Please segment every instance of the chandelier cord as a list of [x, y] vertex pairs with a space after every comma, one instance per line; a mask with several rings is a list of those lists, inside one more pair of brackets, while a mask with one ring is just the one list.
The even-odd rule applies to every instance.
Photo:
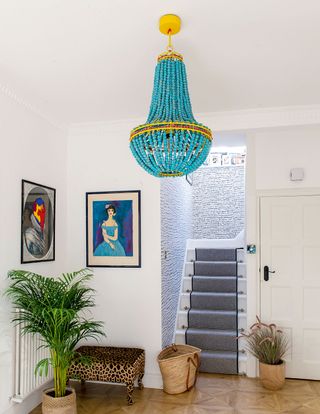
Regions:
[[172, 53], [174, 49], [173, 50], [172, 39], [172, 31], [170, 28], [168, 31], [168, 40], [167, 51], [170, 53]]

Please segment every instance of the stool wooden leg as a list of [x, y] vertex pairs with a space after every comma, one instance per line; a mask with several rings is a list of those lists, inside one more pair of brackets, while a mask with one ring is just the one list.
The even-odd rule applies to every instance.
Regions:
[[132, 382], [130, 382], [126, 384], [127, 390], [127, 397], [128, 405], [132, 405], [134, 402], [132, 396], [134, 388], [134, 383]]
[[138, 386], [141, 391], [144, 387], [143, 382], [142, 384], [142, 379], [144, 375], [144, 372], [140, 372], [142, 373], [139, 373], [138, 380]]

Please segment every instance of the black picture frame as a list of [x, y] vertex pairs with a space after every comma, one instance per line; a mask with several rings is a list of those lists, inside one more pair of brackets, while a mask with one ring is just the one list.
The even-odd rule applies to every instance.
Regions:
[[56, 206], [56, 189], [48, 186], [23, 179], [21, 185], [21, 251], [20, 258], [22, 264], [27, 263], [46, 262], [55, 260], [55, 228]]
[[86, 263], [87, 267], [108, 267], [137, 268], [141, 267], [141, 190], [128, 190], [126, 191], [114, 191], [86, 192]]

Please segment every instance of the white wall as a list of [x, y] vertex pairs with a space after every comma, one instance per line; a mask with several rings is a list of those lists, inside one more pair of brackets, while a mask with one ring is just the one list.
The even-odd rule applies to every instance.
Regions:
[[[320, 165], [319, 161], [320, 147], [320, 127], [302, 127], [273, 130], [255, 133], [256, 157], [256, 189], [281, 188], [295, 188], [320, 187]], [[290, 168], [300, 167], [305, 169], [305, 180], [301, 182], [293, 182], [289, 180]]]
[[192, 238], [192, 187], [187, 181], [185, 176], [178, 178], [164, 178], [160, 180], [161, 186], [161, 237], [162, 257], [161, 259], [162, 265], [162, 347], [172, 344], [175, 332], [178, 303], [182, 277], [184, 269], [184, 262], [186, 250], [186, 240]]
[[71, 129], [69, 138], [68, 175], [68, 227], [70, 234], [68, 250], [68, 262], [71, 268], [77, 269], [85, 266], [86, 243], [85, 238], [85, 193], [97, 191], [141, 190], [141, 234], [142, 268], [95, 268], [93, 286], [97, 290], [94, 314], [95, 319], [104, 321], [107, 337], [102, 343], [111, 346], [134, 346], [146, 349], [146, 373], [144, 382], [146, 387], [160, 387], [162, 383], [156, 359], [158, 353], [161, 349], [161, 289], [160, 230], [160, 181], [144, 172], [135, 161], [129, 149], [129, 134], [134, 124], [123, 122], [111, 124], [81, 125]]
[[[259, 251], [258, 228], [258, 197], [260, 191], [276, 190], [280, 193], [296, 190], [302, 192], [309, 188], [320, 188], [320, 166], [319, 162], [320, 146], [320, 126], [301, 127], [272, 129], [261, 131], [249, 132], [247, 139], [246, 198], [246, 233], [247, 243], [253, 243], [257, 245], [257, 251]], [[248, 323], [249, 327], [255, 320], [255, 315], [259, 313], [259, 283], [260, 277], [258, 269], [258, 255], [247, 255], [248, 303]], [[305, 180], [300, 182], [292, 182], [289, 177], [290, 169], [296, 167], [305, 168]], [[255, 376], [256, 372], [255, 364], [251, 358], [248, 365], [248, 372], [249, 376]]]
[[[45, 274], [55, 274], [65, 269], [66, 233], [66, 134], [63, 130], [52, 125], [21, 103], [4, 93], [0, 92], [0, 142], [1, 146], [0, 179], [0, 192], [1, 196], [0, 211], [0, 226], [1, 230], [0, 245], [1, 256], [0, 265], [0, 295], [7, 285], [6, 276], [8, 270], [14, 268], [22, 268]], [[52, 262], [20, 265], [20, 231], [21, 209], [21, 179], [25, 179], [56, 188], [57, 192], [56, 227], [56, 261]], [[11, 306], [5, 298], [1, 295], [0, 303], [0, 414], [6, 411], [11, 405], [9, 400], [13, 392], [13, 328], [9, 321], [11, 316]], [[17, 406], [17, 410], [22, 409], [21, 413], [25, 413], [27, 409]]]

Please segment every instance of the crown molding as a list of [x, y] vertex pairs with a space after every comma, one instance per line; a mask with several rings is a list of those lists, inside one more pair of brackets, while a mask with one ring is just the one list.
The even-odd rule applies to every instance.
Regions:
[[40, 118], [54, 127], [58, 129], [66, 131], [68, 129], [66, 124], [62, 123], [55, 119], [54, 119], [41, 111], [36, 107], [29, 102], [28, 102], [21, 97], [13, 90], [6, 85], [0, 84], [0, 93], [16, 103], [17, 104], [30, 112], [34, 115]]
[[[198, 121], [210, 127], [214, 132], [245, 131], [273, 128], [315, 125], [320, 125], [320, 105], [313, 105], [309, 106], [292, 106], [251, 109], [232, 111], [226, 111], [203, 113], [199, 113], [195, 116]], [[69, 135], [80, 135], [88, 133], [93, 133], [99, 135], [121, 129], [126, 129], [129, 133], [132, 128], [145, 122], [144, 118], [132, 118], [120, 120], [96, 122], [78, 123], [74, 123], [70, 124], [69, 131]]]
[[108, 132], [109, 133], [114, 131], [118, 131], [124, 129], [128, 131], [128, 135], [133, 128], [144, 123], [146, 118], [130, 118], [128, 119], [123, 119], [108, 121], [87, 122], [79, 123], [71, 123], [69, 127], [69, 135], [81, 135], [89, 133], [93, 133], [96, 135], [104, 135]]
[[296, 106], [276, 107], [230, 111], [206, 113], [199, 114], [199, 118], [203, 123], [207, 122], [215, 132], [230, 131], [244, 131], [258, 129], [263, 129], [285, 127], [300, 126], [315, 125], [320, 124], [320, 105], [311, 105], [309, 106]]

